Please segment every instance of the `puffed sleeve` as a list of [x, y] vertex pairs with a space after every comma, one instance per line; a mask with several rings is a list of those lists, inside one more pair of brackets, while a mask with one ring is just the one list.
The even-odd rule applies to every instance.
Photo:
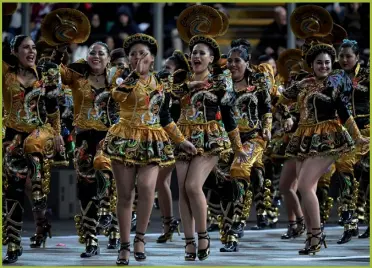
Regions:
[[[170, 76], [168, 72], [163, 71], [157, 74], [158, 79], [161, 81], [164, 87], [164, 100], [160, 110], [159, 116], [160, 118], [160, 123], [163, 128], [167, 133], [171, 139], [171, 140], [177, 144], [179, 144], [185, 141], [185, 138], [173, 120], [170, 111], [171, 94], [172, 88], [172, 84], [174, 84], [169, 81]], [[173, 76], [170, 80], [173, 81]]]
[[361, 135], [358, 127], [351, 113], [351, 105], [352, 81], [344, 71], [338, 71], [338, 72], [329, 76], [326, 83], [327, 87], [331, 87], [335, 93], [334, 95], [335, 97], [336, 107], [338, 115], [341, 121], [345, 126], [345, 127], [354, 140], [358, 139]]
[[125, 102], [128, 96], [134, 89], [136, 87], [140, 77], [138, 73], [133, 71], [127, 75], [127, 71], [125, 69], [122, 76], [118, 78], [116, 82], [117, 86], [118, 87], [114, 87], [112, 91], [112, 95], [113, 99], [117, 102]]
[[262, 124], [262, 129], [265, 130], [265, 129], [271, 132], [272, 126], [272, 119], [271, 104], [270, 89], [272, 86], [272, 81], [269, 77], [267, 73], [258, 73], [260, 74], [256, 74], [256, 76], [260, 76], [255, 84], [258, 88], [257, 92], [258, 106], [258, 115], [261, 120]]
[[227, 132], [233, 148], [234, 152], [242, 151], [243, 149], [240, 136], [239, 129], [235, 120], [233, 116], [234, 115], [233, 110], [233, 105], [235, 98], [235, 94], [233, 90], [233, 82], [229, 71], [225, 71], [218, 74], [214, 73], [213, 80], [214, 86], [216, 89], [216, 93], [218, 97], [222, 121]]

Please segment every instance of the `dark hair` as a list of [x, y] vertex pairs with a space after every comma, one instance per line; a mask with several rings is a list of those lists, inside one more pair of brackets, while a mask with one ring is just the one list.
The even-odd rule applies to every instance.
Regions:
[[16, 35], [9, 43], [8, 40], [7, 40], [3, 42], [3, 58], [4, 62], [5, 62], [11, 66], [13, 66], [17, 67], [19, 62], [17, 57], [11, 53], [14, 51], [14, 52], [18, 52], [18, 49], [21, 44], [26, 38], [30, 38], [31, 39], [32, 38], [26, 35]]
[[251, 45], [249, 41], [244, 39], [236, 39], [231, 42], [231, 49], [228, 54], [229, 57], [233, 52], [238, 52], [240, 53], [240, 57], [245, 61], [249, 61], [251, 57], [250, 55], [251, 53]]
[[260, 63], [267, 62], [272, 59], [273, 60], [274, 60], [273, 57], [272, 57], [268, 55], [261, 55], [260, 57], [259, 55], [258, 62]]
[[111, 60], [112, 61], [114, 61], [119, 58], [123, 58], [125, 57], [125, 53], [123, 48], [118, 48], [113, 50], [112, 50], [110, 54]]
[[306, 61], [308, 65], [308, 66], [312, 66], [312, 62], [313, 63], [315, 59], [318, 55], [323, 53], [329, 55], [331, 57], [332, 65], [335, 61], [335, 57], [336, 58], [334, 54], [330, 52], [330, 50], [321, 48], [323, 49], [320, 49], [316, 51], [316, 52], [311, 55], [310, 54], [307, 58], [306, 56]]
[[351, 48], [354, 54], [357, 56], [359, 55], [359, 47], [357, 41], [354, 40], [344, 39], [342, 43], [339, 48], [339, 53], [342, 48]]
[[90, 49], [95, 45], [99, 45], [103, 46], [106, 50], [107, 54], [110, 55], [110, 51], [108, 45], [106, 43], [99, 41], [95, 42], [88, 48]]
[[10, 42], [10, 47], [11, 51], [13, 51], [17, 52], [19, 47], [23, 41], [27, 38], [32, 38], [26, 35], [18, 35], [14, 37]]
[[182, 56], [176, 53], [176, 54], [173, 55], [169, 57], [168, 58], [167, 60], [173, 61], [175, 65], [176, 69], [176, 70], [181, 69], [186, 70], [184, 71], [188, 71], [189, 68], [188, 68], [187, 64], [182, 57]]
[[[244, 39], [236, 39], [231, 42], [231, 49], [228, 54], [228, 57], [230, 57], [233, 52], [239, 52], [239, 56], [246, 62], [250, 61], [251, 57], [251, 45], [249, 41]], [[247, 83], [248, 83], [248, 80], [249, 72], [247, 68], [244, 73], [244, 76]]]

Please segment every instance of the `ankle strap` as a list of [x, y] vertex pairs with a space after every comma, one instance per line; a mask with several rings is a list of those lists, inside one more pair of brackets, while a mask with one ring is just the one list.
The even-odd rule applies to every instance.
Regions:
[[145, 236], [145, 233], [143, 233], [136, 231], [136, 237], [138, 235]]
[[301, 217], [297, 218], [296, 217], [296, 222], [299, 223], [303, 222], [304, 220], [304, 216]]
[[175, 218], [172, 216], [170, 217], [162, 217], [163, 223], [163, 224], [168, 225], [169, 225], [173, 222]]
[[198, 239], [205, 239], [209, 238], [209, 236], [208, 232], [204, 231], [206, 232], [198, 232]]
[[120, 244], [120, 248], [118, 252], [119, 253], [121, 252], [119, 251], [125, 250], [130, 251], [130, 242], [125, 242]]

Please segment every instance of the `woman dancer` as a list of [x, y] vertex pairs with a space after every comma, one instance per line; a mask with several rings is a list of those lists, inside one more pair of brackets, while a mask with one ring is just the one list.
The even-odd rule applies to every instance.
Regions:
[[[194, 20], [194, 9], [198, 9], [198, 16], [201, 20], [210, 18], [217, 21], [213, 22], [216, 37], [222, 30], [224, 25], [218, 11], [206, 6], [192, 6], [182, 12], [179, 17], [177, 23], [181, 38], [189, 41], [189, 48], [191, 52], [190, 60], [193, 73], [188, 83], [184, 84], [181, 91], [183, 93], [180, 99], [181, 107], [181, 114], [178, 124], [183, 135], [195, 145], [198, 154], [194, 156], [180, 151], [176, 148], [175, 152], [177, 159], [176, 165], [179, 189], [179, 199], [180, 211], [186, 240], [185, 255], [185, 260], [194, 261], [197, 255], [199, 260], [206, 260], [210, 253], [210, 238], [207, 232], [207, 203], [202, 188], [209, 174], [217, 163], [220, 154], [229, 153], [232, 145], [238, 161], [247, 162], [247, 155], [242, 149], [238, 128], [232, 114], [231, 100], [232, 80], [217, 66], [211, 73], [209, 67], [220, 59], [220, 50], [216, 41], [208, 35], [190, 35], [190, 28], [188, 24]], [[221, 113], [224, 129], [216, 120], [216, 114], [219, 109]], [[196, 255], [196, 245], [194, 236], [195, 230], [198, 234], [198, 250]], [[183, 20], [188, 20], [185, 24]]]
[[7, 253], [3, 261], [4, 264], [15, 263], [22, 254], [21, 236], [25, 188], [31, 188], [32, 207], [37, 223], [35, 239], [39, 246], [46, 243], [47, 236], [51, 237], [51, 226], [45, 216], [50, 179], [50, 163], [57, 151], [63, 158], [64, 154], [64, 146], [63, 139], [60, 134], [60, 115], [57, 98], [60, 85], [57, 65], [51, 63], [44, 65], [41, 74], [37, 72], [35, 64], [37, 53], [35, 44], [29, 36], [19, 35], [12, 40], [9, 46], [4, 48], [3, 55], [3, 79], [4, 115], [3, 123], [6, 129], [3, 141], [4, 167], [5, 181], [3, 181], [5, 196], [5, 201], [7, 210], [6, 219], [2, 227], [6, 229], [6, 237], [5, 242], [8, 246]]
[[[359, 147], [340, 158], [335, 163], [335, 168], [344, 186], [342, 190], [339, 205], [340, 215], [344, 226], [344, 230], [343, 234], [337, 243], [340, 244], [346, 243], [351, 240], [352, 236], [357, 236], [359, 232], [358, 224], [359, 216], [363, 216], [362, 209], [357, 210], [357, 208], [363, 207], [363, 203], [365, 202], [366, 190], [369, 183], [369, 173], [364, 171], [363, 165], [357, 163], [365, 159], [369, 159], [368, 152], [361, 152]], [[362, 135], [368, 137], [369, 133], [369, 69], [362, 68], [359, 63], [359, 48], [357, 42], [353, 40], [344, 39], [339, 49], [338, 62], [340, 66], [347, 74], [353, 82], [353, 86], [351, 96], [351, 105], [349, 106], [350, 112], [354, 118]]]
[[[157, 181], [156, 187], [158, 194], [159, 206], [161, 211], [163, 222], [163, 234], [157, 239], [157, 243], [166, 243], [169, 239], [171, 242], [173, 234], [177, 229], [179, 234], [179, 226], [180, 222], [174, 218], [173, 214], [172, 199], [172, 195], [170, 187], [172, 172], [175, 166], [174, 165], [160, 169]], [[179, 70], [190, 72], [190, 68], [187, 59], [181, 51], [176, 50], [165, 62], [164, 70], [172, 74]], [[179, 95], [178, 97], [175, 90], [171, 96], [171, 104], [170, 111], [172, 115], [174, 122], [177, 122], [180, 115], [179, 113], [180, 109], [179, 101]]]
[[[304, 249], [300, 250], [298, 254], [314, 254], [320, 250], [322, 244], [326, 245], [325, 236], [321, 229], [319, 209], [319, 205], [316, 195], [316, 186], [319, 179], [339, 156], [351, 150], [353, 145], [353, 138], [359, 144], [365, 144], [370, 141], [362, 137], [358, 128], [348, 109], [348, 95], [352, 87], [351, 81], [344, 72], [332, 72], [332, 67], [336, 54], [335, 49], [330, 45], [321, 43], [312, 46], [308, 51], [305, 58], [307, 63], [314, 70], [314, 76], [306, 78], [283, 91], [283, 99], [297, 99], [300, 113], [300, 119], [298, 128], [291, 138], [286, 150], [286, 155], [296, 158], [296, 170], [298, 181], [298, 189], [301, 195], [305, 216], [305, 222], [308, 233], [307, 242]], [[347, 132], [343, 127], [336, 115], [345, 125]]]
[[[110, 204], [105, 197], [108, 190], [112, 185], [113, 178], [110, 160], [102, 154], [102, 142], [110, 125], [118, 121], [118, 117], [115, 103], [111, 98], [110, 89], [123, 70], [109, 68], [110, 55], [107, 45], [101, 42], [96, 42], [89, 47], [86, 60], [82, 59], [67, 66], [61, 64], [60, 69], [63, 84], [71, 88], [74, 105], [74, 123], [76, 135], [76, 148], [74, 154], [74, 164], [77, 174], [78, 197], [81, 205], [81, 214], [75, 216], [75, 220], [80, 243], [85, 244], [85, 250], [79, 257], [86, 258], [99, 254], [100, 250], [98, 244], [97, 231], [99, 216], [101, 216], [100, 222], [106, 224], [112, 222], [109, 214]], [[61, 29], [67, 29], [73, 25], [78, 32], [74, 40], [70, 40], [69, 31], [59, 33], [58, 37], [63, 36], [69, 42], [84, 42], [89, 36], [90, 27], [88, 18], [82, 13], [76, 10], [60, 8], [50, 13], [44, 18], [41, 29], [43, 38], [51, 45], [62, 45], [56, 41], [55, 32]], [[53, 57], [53, 61], [59, 64], [61, 63], [65, 47], [60, 47]], [[119, 237], [114, 237], [108, 240], [115, 248]]]
[[[244, 151], [250, 156], [246, 163], [233, 162], [231, 166], [230, 175], [231, 179], [238, 179], [242, 194], [229, 204], [224, 206], [225, 215], [224, 219], [222, 241], [225, 245], [219, 251], [226, 252], [238, 251], [238, 238], [242, 236], [246, 220], [249, 214], [250, 208], [252, 201], [252, 192], [249, 190], [251, 181], [258, 193], [265, 187], [264, 180], [257, 177], [251, 180], [251, 173], [254, 167], [263, 173], [263, 167], [262, 158], [264, 150], [266, 146], [265, 142], [271, 139], [271, 128], [272, 122], [270, 92], [272, 84], [269, 78], [271, 74], [264, 72], [256, 72], [252, 70], [249, 64], [250, 56], [250, 43], [243, 39], [233, 40], [231, 46], [232, 48], [228, 54], [227, 68], [231, 71], [232, 79], [234, 83], [234, 99], [233, 104], [234, 118], [237, 122]], [[271, 67], [267, 69], [272, 71]], [[261, 210], [265, 211], [265, 207]]]
[[[195, 147], [183, 137], [167, 112], [169, 103], [164, 101], [165, 90], [162, 78], [153, 74], [152, 69], [155, 57], [158, 49], [156, 40], [152, 37], [144, 34], [136, 34], [127, 38], [123, 45], [130, 64], [131, 72], [127, 69], [117, 81], [118, 86], [112, 92], [114, 98], [120, 105], [120, 121], [110, 128], [104, 142], [104, 152], [112, 159], [112, 165], [117, 191], [117, 212], [120, 229], [120, 238], [121, 244], [117, 261], [117, 265], [128, 265], [130, 249], [130, 231], [132, 207], [134, 192], [135, 178], [137, 178], [138, 196], [138, 213], [136, 231], [134, 242], [134, 256], [136, 261], [144, 261], [146, 257], [144, 239], [153, 204], [155, 188], [160, 166], [169, 166], [174, 164], [173, 150], [167, 133], [171, 136], [172, 140], [189, 153], [195, 153]], [[165, 74], [164, 78], [169, 77]]]

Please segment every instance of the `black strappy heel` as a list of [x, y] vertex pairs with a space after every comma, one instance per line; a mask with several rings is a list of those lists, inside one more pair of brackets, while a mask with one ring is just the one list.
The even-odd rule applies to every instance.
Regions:
[[117, 259], [116, 263], [118, 266], [129, 265], [129, 257], [128, 255], [128, 259], [120, 258], [120, 252], [124, 250], [128, 251], [129, 253], [130, 251], [130, 242], [125, 242], [127, 243], [121, 243], [120, 245], [120, 249], [118, 251], [119, 254]]

